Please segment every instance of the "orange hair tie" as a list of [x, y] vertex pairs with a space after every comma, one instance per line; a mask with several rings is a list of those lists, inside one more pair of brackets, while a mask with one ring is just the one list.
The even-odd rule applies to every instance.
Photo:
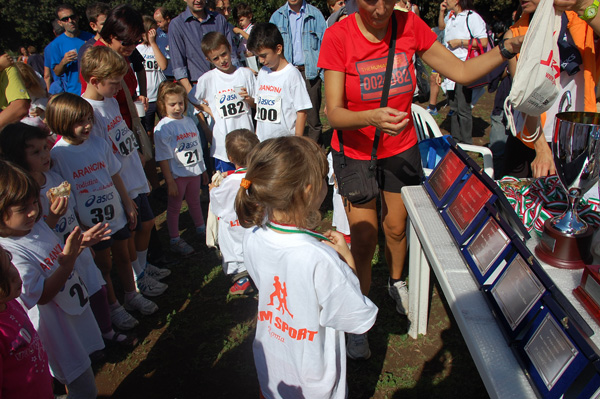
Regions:
[[240, 185], [243, 188], [247, 190], [251, 185], [252, 182], [250, 180], [243, 178], [242, 179]]

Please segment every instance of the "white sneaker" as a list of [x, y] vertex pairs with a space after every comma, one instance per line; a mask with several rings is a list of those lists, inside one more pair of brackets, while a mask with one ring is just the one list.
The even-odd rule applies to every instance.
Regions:
[[112, 324], [118, 329], [123, 331], [132, 329], [139, 324], [139, 321], [132, 316], [125, 310], [123, 306], [119, 306], [119, 307], [115, 309], [110, 311], [110, 315]]
[[396, 304], [396, 308], [397, 312], [403, 315], [407, 315], [408, 311], [409, 299], [407, 286], [405, 281], [399, 281], [392, 285], [391, 286], [388, 279], [388, 292], [391, 297], [395, 300]]
[[153, 314], [157, 309], [158, 311], [158, 306], [152, 301], [147, 299], [139, 293], [136, 292], [133, 297], [133, 298], [128, 301], [126, 299], [123, 306], [129, 311], [133, 311], [137, 310], [144, 315], [149, 315]]
[[160, 268], [153, 265], [147, 262], [146, 267], [144, 272], [155, 280], [159, 281], [168, 276], [171, 274], [171, 270], [170, 270], [166, 268]]
[[183, 256], [187, 256], [192, 254], [195, 252], [194, 248], [187, 243], [182, 239], [181, 238], [175, 242], [171, 242], [170, 247], [171, 251], [178, 254]]
[[361, 334], [353, 334], [347, 333], [347, 339], [346, 352], [348, 357], [355, 360], [366, 360], [371, 357], [371, 352], [369, 346], [367, 333]]
[[144, 272], [141, 277], [136, 280], [136, 285], [139, 292], [146, 296], [153, 297], [161, 295], [168, 288], [167, 284], [160, 282], [151, 277], [148, 273]]

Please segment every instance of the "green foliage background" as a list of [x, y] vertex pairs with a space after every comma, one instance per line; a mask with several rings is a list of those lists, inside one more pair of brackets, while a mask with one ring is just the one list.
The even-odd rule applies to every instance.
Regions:
[[[59, 0], [2, 0], [0, 8], [0, 48], [6, 51], [16, 51], [20, 46], [33, 44], [41, 51], [53, 38], [51, 23], [55, 16], [54, 10], [57, 5], [63, 2]], [[495, 18], [505, 21], [510, 18], [510, 14], [517, 6], [516, 0], [477, 0], [474, 7], [488, 22]], [[176, 16], [186, 8], [185, 0], [131, 0], [126, 2], [145, 14], [152, 15], [155, 8], [159, 6], [164, 6]], [[284, 0], [231, 0], [233, 6], [240, 1], [244, 1], [253, 7], [255, 21], [268, 21], [271, 14], [286, 1]], [[421, 16], [432, 27], [437, 24], [440, 0], [415, 0], [421, 9]], [[84, 30], [89, 30], [85, 16], [85, 8], [94, 0], [72, 0], [71, 3], [80, 17], [80, 27]], [[318, 7], [326, 17], [328, 16], [326, 0], [309, 0], [309, 3]], [[110, 2], [113, 6], [124, 3], [123, 1], [114, 1]]]

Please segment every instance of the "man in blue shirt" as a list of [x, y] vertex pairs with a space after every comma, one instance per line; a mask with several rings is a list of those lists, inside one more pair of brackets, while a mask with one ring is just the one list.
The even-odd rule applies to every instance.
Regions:
[[49, 66], [60, 80], [65, 91], [79, 95], [81, 94], [81, 85], [79, 79], [77, 56], [79, 48], [88, 40], [93, 37], [90, 33], [80, 31], [78, 25], [78, 16], [74, 14], [73, 7], [67, 4], [58, 5], [56, 13], [59, 23], [66, 31], [56, 38], [49, 47], [50, 52], [44, 56], [49, 58]]
[[[206, 0], [185, 0], [189, 7], [170, 22], [168, 35], [169, 41], [169, 47], [174, 77], [185, 87], [188, 92], [192, 90], [192, 83], [196, 82], [200, 76], [211, 69], [210, 64], [199, 47], [204, 34], [213, 31], [219, 32], [226, 36], [229, 42], [233, 47], [231, 26], [223, 16], [206, 8]], [[232, 63], [238, 63], [237, 58], [232, 53]]]
[[168, 80], [174, 80], [172, 64], [171, 65], [169, 46], [168, 37], [168, 33], [169, 25], [171, 21], [171, 16], [167, 9], [163, 7], [158, 7], [155, 11], [153, 16], [158, 26], [156, 38], [156, 42], [159, 48], [168, 61], [168, 66], [163, 72]]
[[284, 55], [287, 61], [297, 67], [305, 79], [306, 85], [313, 108], [308, 110], [307, 121], [308, 131], [306, 135], [321, 144], [321, 135], [322, 127], [319, 114], [321, 103], [321, 91], [323, 71], [317, 68], [317, 64], [323, 35], [327, 25], [322, 13], [315, 7], [302, 0], [287, 0], [287, 3], [274, 12], [269, 21], [277, 26], [284, 39]]

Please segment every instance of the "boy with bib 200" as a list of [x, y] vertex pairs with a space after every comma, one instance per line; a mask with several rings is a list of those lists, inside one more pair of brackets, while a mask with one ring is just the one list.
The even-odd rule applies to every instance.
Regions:
[[259, 59], [264, 66], [259, 72], [257, 79], [257, 93], [255, 97], [257, 110], [256, 114], [257, 126], [256, 133], [261, 142], [270, 138], [293, 135], [303, 136], [307, 115], [307, 110], [313, 108], [311, 103], [302, 74], [284, 58], [284, 43], [280, 32], [274, 24], [262, 23], [254, 27], [249, 37], [247, 46]]
[[[215, 32], [205, 34], [201, 42], [201, 48], [208, 61], [216, 68], [203, 74], [188, 95], [189, 100], [198, 107], [210, 114], [214, 121], [211, 155], [215, 158], [215, 170], [220, 171], [235, 171], [235, 165], [229, 162], [225, 147], [225, 137], [229, 132], [239, 129], [255, 130], [252, 120], [251, 109], [254, 105], [253, 98], [255, 94], [255, 77], [251, 70], [246, 68], [238, 68], [231, 63], [231, 47], [227, 39], [223, 34]], [[208, 107], [200, 105], [204, 99], [208, 102]]]

